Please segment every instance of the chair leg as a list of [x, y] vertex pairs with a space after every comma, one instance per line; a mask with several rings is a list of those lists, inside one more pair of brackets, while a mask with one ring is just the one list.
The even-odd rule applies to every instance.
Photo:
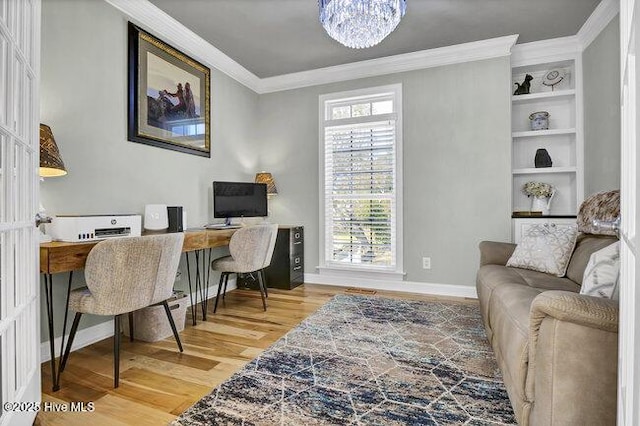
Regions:
[[130, 338], [130, 342], [133, 342], [134, 340], [134, 314], [133, 312], [129, 312], [128, 315], [129, 328]]
[[78, 312], [75, 315], [74, 319], [67, 344], [61, 363], [60, 368], [60, 373], [65, 369], [68, 358], [70, 354], [71, 349], [77, 330], [78, 326], [82, 313]]
[[225, 273], [225, 277], [224, 286], [222, 297], [224, 301], [225, 297], [227, 290], [227, 286], [230, 273]]
[[119, 377], [120, 345], [120, 336], [121, 332], [120, 329], [121, 319], [121, 315], [115, 315], [114, 318], [114, 388], [119, 388]]
[[265, 295], [268, 299], [268, 290], [266, 284], [266, 277], [264, 271], [264, 269], [263, 269], [258, 272], [262, 275], [262, 279], [264, 286]]
[[216, 313], [219, 300], [222, 288], [223, 282], [224, 277], [225, 273], [221, 273], [218, 287], [217, 294], [214, 306], [214, 314]]
[[181, 342], [175, 323], [172, 315], [167, 301], [165, 300], [166, 301], [162, 302], [166, 313], [177, 344], [180, 352], [183, 352], [183, 348]]
[[268, 310], [267, 309], [265, 294], [265, 288], [263, 280], [262, 275], [263, 274], [259, 273], [258, 274], [259, 287], [264, 311]]

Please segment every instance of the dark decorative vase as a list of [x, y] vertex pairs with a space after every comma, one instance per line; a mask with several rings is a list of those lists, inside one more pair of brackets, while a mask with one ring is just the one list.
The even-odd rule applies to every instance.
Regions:
[[537, 149], [535, 156], [534, 165], [535, 163], [535, 168], [539, 168], [552, 167], [552, 160], [549, 154], [546, 149], [540, 148], [542, 149]]

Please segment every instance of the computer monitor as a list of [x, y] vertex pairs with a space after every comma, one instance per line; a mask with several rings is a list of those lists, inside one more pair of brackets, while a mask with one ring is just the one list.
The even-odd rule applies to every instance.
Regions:
[[213, 181], [213, 192], [214, 218], [225, 218], [227, 224], [230, 224], [230, 219], [234, 217], [267, 217], [267, 185], [263, 184], [248, 182], [225, 182]]

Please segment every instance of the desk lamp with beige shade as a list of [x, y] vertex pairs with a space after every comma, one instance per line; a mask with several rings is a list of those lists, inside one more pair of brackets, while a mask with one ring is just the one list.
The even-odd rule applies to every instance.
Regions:
[[[256, 174], [254, 183], [259, 183], [267, 185], [267, 195], [268, 199], [269, 199], [278, 194], [277, 188], [275, 184], [275, 181], [271, 173], [263, 171]], [[270, 210], [268, 204], [267, 205], [267, 215], [270, 215]]]
[[[40, 124], [40, 150], [39, 173], [41, 181], [46, 177], [54, 177], [63, 176], [67, 174], [66, 168], [62, 159], [51, 129], [48, 125]], [[39, 211], [36, 217], [36, 225], [41, 228], [40, 225], [46, 223], [50, 223], [52, 218], [47, 215], [41, 201]], [[47, 242], [51, 241], [51, 237], [47, 236], [40, 228], [40, 242]]]

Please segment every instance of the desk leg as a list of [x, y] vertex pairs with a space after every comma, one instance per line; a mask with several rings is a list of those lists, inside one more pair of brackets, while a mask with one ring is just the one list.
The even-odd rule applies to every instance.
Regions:
[[207, 292], [208, 286], [207, 288], [208, 283], [206, 278], [207, 274], [206, 261], [206, 251], [204, 248], [201, 253], [202, 257], [202, 271], [200, 275], [201, 281], [201, 307], [202, 311], [203, 321], [206, 321], [207, 307]]
[[58, 368], [56, 368], [55, 356], [54, 333], [53, 289], [53, 279], [52, 274], [45, 274], [45, 294], [47, 311], [49, 336], [50, 354], [51, 359], [50, 362], [52, 374], [52, 390], [57, 392], [60, 388], [61, 363], [62, 361], [65, 342], [66, 326], [68, 315], [69, 300], [73, 274], [72, 270], [69, 274], [65, 308], [63, 328], [61, 339], [61, 347]]
[[[196, 259], [196, 291], [199, 291], [200, 295], [201, 302], [202, 316], [204, 322], [206, 319], [206, 313], [205, 306], [206, 304], [205, 299], [204, 288], [203, 288], [205, 284], [204, 279], [204, 271], [201, 271], [201, 260], [202, 260], [203, 265], [205, 260], [205, 249], [201, 250], [197, 250], [195, 253]], [[202, 253], [202, 259], [199, 258]]]
[[204, 307], [204, 312], [208, 311], [208, 298], [210, 282], [211, 266], [210, 268], [211, 262], [212, 248], [209, 248], [208, 255], [208, 260], [204, 266], [205, 268], [206, 275], [205, 284]]
[[190, 271], [189, 257], [189, 253], [185, 251], [186, 260], [186, 264], [188, 277], [189, 293], [191, 305], [192, 319], [192, 325], [195, 326], [196, 324], [196, 313], [197, 293], [196, 289], [196, 300], [194, 304], [194, 298], [193, 293], [191, 276]]
[[45, 274], [44, 276], [46, 305], [47, 311], [49, 337], [50, 355], [50, 364], [52, 379], [52, 391], [59, 391], [59, 385], [57, 379], [55, 358], [54, 335], [53, 310], [52, 289], [52, 274]]

